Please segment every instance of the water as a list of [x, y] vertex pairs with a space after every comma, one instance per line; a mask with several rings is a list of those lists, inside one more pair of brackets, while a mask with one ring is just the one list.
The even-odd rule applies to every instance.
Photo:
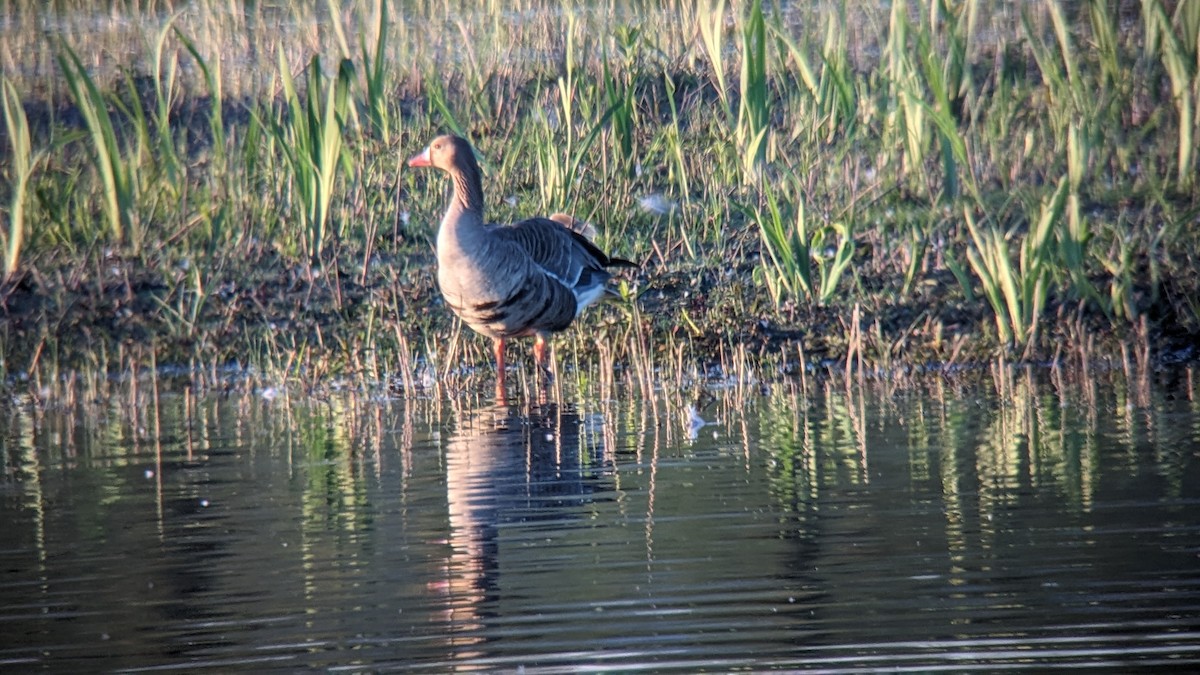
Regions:
[[654, 670], [809, 669], [828, 672], [1040, 669], [1068, 665], [1128, 669], [1200, 667], [1200, 409], [1191, 382], [1142, 390], [1119, 381], [1066, 390], [1020, 372], [1006, 387], [938, 381], [913, 388], [816, 386], [806, 395], [784, 384], [751, 394], [711, 391], [692, 412], [686, 400], [626, 398], [571, 406], [498, 406], [450, 400], [403, 401], [344, 394], [319, 399], [249, 393], [197, 396], [164, 388], [154, 398], [146, 382], [103, 403], [41, 406], [15, 398], [0, 413], [5, 475], [0, 483], [0, 670], [8, 672], [323, 670]]

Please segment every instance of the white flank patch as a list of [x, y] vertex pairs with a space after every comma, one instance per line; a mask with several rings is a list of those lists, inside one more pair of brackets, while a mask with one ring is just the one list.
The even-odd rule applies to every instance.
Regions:
[[594, 303], [604, 295], [605, 291], [605, 286], [602, 284], [589, 288], [575, 290], [577, 305], [576, 317], [578, 317], [586, 307]]

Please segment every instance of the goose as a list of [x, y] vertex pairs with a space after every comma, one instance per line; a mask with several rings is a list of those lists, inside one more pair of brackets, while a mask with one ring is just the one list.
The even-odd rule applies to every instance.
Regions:
[[451, 180], [452, 192], [436, 237], [437, 277], [443, 299], [453, 312], [475, 331], [492, 339], [497, 372], [496, 393], [503, 399], [505, 387], [505, 348], [508, 339], [533, 336], [535, 362], [540, 371], [549, 374], [545, 351], [551, 334], [566, 329], [586, 307], [607, 296], [617, 295], [608, 282], [613, 275], [605, 268], [638, 266], [630, 261], [608, 256], [589, 240], [595, 228], [566, 214], [530, 218], [510, 225], [489, 224], [484, 221], [484, 203], [480, 171], [471, 144], [461, 137], [443, 134], [407, 162], [408, 167], [432, 167], [446, 172]]

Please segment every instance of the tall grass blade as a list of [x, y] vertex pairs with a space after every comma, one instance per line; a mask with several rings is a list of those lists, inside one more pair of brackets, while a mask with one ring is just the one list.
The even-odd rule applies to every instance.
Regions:
[[105, 217], [114, 242], [134, 244], [135, 252], [139, 237], [133, 236], [137, 227], [137, 216], [134, 210], [137, 186], [133, 164], [125, 161], [117, 141], [114, 125], [108, 110], [106, 100], [74, 51], [65, 44], [56, 56], [69, 90], [89, 133], [89, 155], [103, 186], [102, 197]]
[[279, 53], [279, 72], [288, 108], [285, 119], [273, 123], [271, 128], [290, 168], [292, 187], [300, 202], [296, 211], [301, 223], [301, 241], [304, 252], [311, 262], [316, 263], [331, 239], [340, 236], [340, 230], [330, 231], [330, 211], [339, 165], [349, 174], [348, 160], [343, 151], [343, 136], [348, 106], [348, 91], [353, 78], [353, 65], [345, 58], [340, 62], [336, 78], [327, 84], [322, 74], [319, 56], [314, 56], [309, 63], [306, 96], [303, 102], [298, 94], [282, 48]]
[[769, 123], [765, 19], [761, 0], [755, 0], [751, 6], [742, 29], [742, 61], [740, 81], [741, 94], [738, 115], [737, 138], [742, 160], [743, 181], [757, 177], [757, 168], [765, 161]]
[[387, 62], [387, 48], [389, 28], [387, 15], [389, 8], [380, 0], [375, 5], [375, 10], [378, 16], [376, 35], [373, 52], [368, 50], [365, 34], [360, 38], [360, 49], [364, 72], [364, 80], [366, 91], [366, 115], [376, 133], [384, 144], [390, 144], [391, 137], [390, 121], [385, 87], [388, 75]]
[[628, 175], [632, 177], [634, 170], [634, 110], [633, 90], [619, 81], [612, 71], [606, 53], [603, 65], [602, 76], [606, 99], [612, 112], [613, 146]]
[[702, 43], [711, 67], [716, 92], [722, 104], [726, 119], [732, 128], [733, 122], [733, 111], [726, 79], [724, 55], [725, 48], [724, 33], [726, 6], [725, 0], [705, 0], [700, 3], [697, 12], [697, 19]]
[[[1182, 186], [1189, 186], [1195, 182], [1195, 147], [1198, 130], [1197, 109], [1200, 104], [1200, 66], [1195, 55], [1200, 47], [1200, 37], [1193, 33], [1181, 40], [1174, 30], [1163, 6], [1161, 0], [1146, 0], [1153, 21], [1157, 23], [1161, 36], [1160, 57], [1170, 79], [1172, 97], [1177, 109], [1179, 134], [1177, 158], [1179, 181]], [[1194, 9], [1181, 12], [1186, 24], [1200, 22], [1200, 18], [1192, 18], [1200, 11]]]
[[1014, 339], [1014, 330], [1009, 321], [1009, 312], [1003, 294], [1001, 281], [998, 277], [1003, 270], [994, 258], [995, 245], [994, 240], [998, 236], [994, 229], [977, 223], [974, 215], [968, 207], [964, 207], [964, 220], [971, 238], [971, 244], [967, 250], [968, 263], [980, 282], [982, 291], [993, 311], [1000, 341], [1005, 344], [1011, 344]]
[[176, 99], [178, 77], [177, 60], [166, 56], [166, 47], [167, 39], [174, 29], [174, 24], [182, 12], [176, 12], [166, 22], [156, 37], [154, 48], [155, 115], [154, 120], [155, 140], [154, 145], [156, 162], [167, 175], [167, 185], [180, 186], [183, 181], [183, 165], [176, 147], [175, 138], [171, 122], [172, 107]]
[[971, 246], [967, 249], [968, 261], [980, 282], [985, 296], [993, 310], [1001, 342], [1028, 349], [1033, 346], [1052, 281], [1054, 235], [1060, 223], [1068, 193], [1068, 181], [1064, 176], [1053, 193], [1041, 201], [1038, 213], [1029, 231], [1020, 242], [1015, 263], [1006, 235], [994, 226], [977, 223], [970, 209], [964, 208], [965, 221], [971, 238]]
[[689, 177], [683, 149], [683, 134], [676, 96], [676, 87], [669, 72], [664, 71], [663, 76], [664, 88], [670, 108], [672, 125], [665, 133], [669, 147], [669, 153], [675, 165], [675, 175], [681, 197], [684, 201], [690, 199], [691, 194]]
[[224, 96], [221, 72], [221, 59], [215, 59], [211, 65], [203, 56], [192, 39], [173, 26], [174, 33], [191, 56], [202, 75], [209, 97], [208, 126], [210, 134], [210, 150], [213, 162], [218, 172], [223, 172], [226, 160], [226, 148], [225, 125], [223, 116]]
[[[743, 212], [758, 224], [763, 248], [766, 250], [770, 265], [761, 269], [775, 303], [779, 307], [786, 300], [812, 300], [816, 296], [810, 264], [809, 236], [803, 199], [797, 198], [794, 208], [793, 221], [789, 226], [788, 217], [775, 191], [769, 185], [764, 188], [763, 205], [752, 209], [742, 208]], [[793, 176], [793, 186], [797, 183]]]
[[469, 136], [454, 110], [455, 105], [451, 103], [449, 95], [439, 73], [427, 73], [424, 79], [425, 85], [425, 93], [431, 109], [439, 114], [443, 124], [450, 132], [463, 137]]
[[537, 144], [537, 157], [539, 172], [539, 182], [543, 208], [550, 211], [566, 209], [573, 200], [574, 192], [578, 189], [577, 178], [588, 152], [607, 124], [619, 105], [608, 109], [580, 141], [561, 144], [555, 143], [548, 127], [544, 127], [543, 136]]
[[[818, 253], [817, 261], [820, 279], [820, 288], [819, 299], [822, 304], [829, 304], [833, 299], [844, 274], [850, 267], [855, 249], [852, 219], [845, 222], [835, 222], [826, 227], [819, 229], [810, 248]], [[836, 238], [836, 244], [826, 242], [831, 238]], [[832, 255], [826, 255], [829, 250], [833, 251]]]
[[0, 79], [3, 109], [10, 148], [10, 180], [11, 189], [8, 231], [2, 232], [4, 255], [3, 278], [6, 282], [17, 270], [28, 225], [25, 221], [25, 207], [28, 196], [27, 188], [35, 167], [42, 157], [42, 153], [33, 154], [27, 117], [15, 86], [6, 78]]
[[1090, 25], [1098, 56], [1104, 81], [1106, 85], [1110, 86], [1119, 82], [1122, 77], [1122, 68], [1117, 31], [1117, 25], [1110, 8], [1108, 0], [1089, 0], [1088, 4]]
[[799, 179], [793, 174], [786, 185], [788, 193], [796, 195], [794, 203], [790, 204], [781, 200], [777, 191], [769, 185], [764, 185], [763, 204], [752, 209], [740, 207], [741, 211], [758, 225], [762, 245], [770, 264], [761, 269], [777, 307], [787, 300], [814, 302], [825, 305], [833, 300], [842, 278], [852, 262], [855, 247], [852, 227], [844, 222], [810, 228]]

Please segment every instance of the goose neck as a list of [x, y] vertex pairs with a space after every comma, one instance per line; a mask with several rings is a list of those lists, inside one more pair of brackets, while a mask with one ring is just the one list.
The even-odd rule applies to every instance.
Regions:
[[460, 214], [469, 214], [482, 223], [483, 201], [481, 179], [477, 171], [472, 167], [456, 167], [450, 171], [453, 188], [453, 194], [450, 208]]

